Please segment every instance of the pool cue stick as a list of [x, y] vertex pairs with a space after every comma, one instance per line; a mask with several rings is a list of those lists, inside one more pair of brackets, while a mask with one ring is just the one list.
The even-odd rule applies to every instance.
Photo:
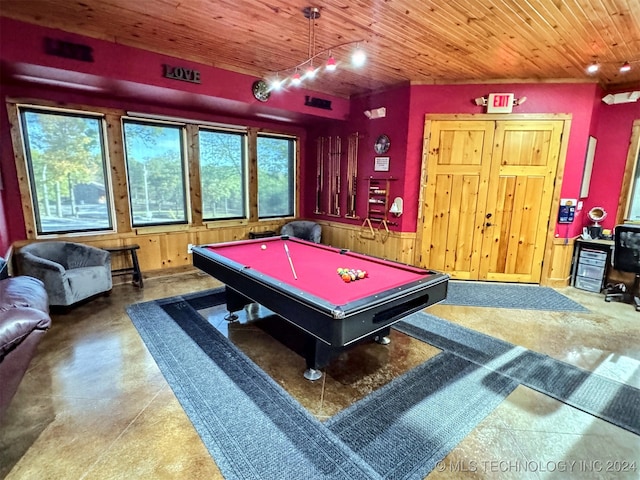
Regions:
[[287, 244], [285, 242], [284, 247], [285, 251], [291, 268], [294, 279], [298, 279], [295, 271]]

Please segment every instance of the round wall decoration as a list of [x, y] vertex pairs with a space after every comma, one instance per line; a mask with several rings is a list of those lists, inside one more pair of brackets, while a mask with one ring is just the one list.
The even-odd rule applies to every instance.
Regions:
[[252, 91], [255, 98], [261, 102], [265, 102], [269, 99], [271, 92], [270, 93], [267, 83], [261, 79], [254, 82], [252, 86]]
[[378, 137], [374, 146], [374, 149], [377, 154], [382, 154], [386, 153], [389, 149], [390, 145], [390, 140], [388, 136], [384, 134], [383, 134]]

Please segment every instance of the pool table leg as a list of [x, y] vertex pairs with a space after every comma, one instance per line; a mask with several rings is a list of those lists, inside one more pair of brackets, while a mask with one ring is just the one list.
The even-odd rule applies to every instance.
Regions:
[[303, 374], [306, 379], [311, 381], [315, 381], [321, 378], [322, 376], [322, 372], [313, 368], [307, 368]]
[[388, 345], [391, 341], [388, 335], [390, 334], [390, 327], [388, 327], [378, 333], [374, 338], [377, 343], [383, 345]]
[[235, 312], [242, 310], [245, 306], [254, 303], [250, 299], [231, 288], [227, 286], [225, 287], [226, 303], [227, 309], [229, 313], [223, 318], [228, 322], [233, 322], [238, 321], [238, 316]]
[[237, 314], [233, 312], [229, 311], [227, 315], [224, 316], [224, 320], [230, 323], [237, 322], [239, 318]]
[[[311, 381], [319, 380], [322, 376], [320, 369], [326, 367], [332, 359], [350, 347], [334, 347], [326, 345], [321, 341], [312, 337], [307, 337], [306, 345], [303, 356], [305, 357], [307, 368], [304, 373], [304, 377]], [[387, 327], [368, 337], [369, 341], [373, 338], [378, 343], [382, 345], [387, 345], [391, 342], [389, 338], [391, 327]]]

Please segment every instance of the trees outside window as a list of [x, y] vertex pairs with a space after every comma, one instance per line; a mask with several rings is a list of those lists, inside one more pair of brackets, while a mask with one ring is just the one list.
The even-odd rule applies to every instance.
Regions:
[[626, 219], [635, 222], [640, 222], [640, 148], [636, 156], [635, 169], [635, 173], [632, 181], [628, 212]]
[[235, 132], [208, 130], [200, 128], [199, 132], [201, 193], [203, 206], [203, 220], [211, 220], [241, 218], [246, 218], [246, 150], [247, 136], [245, 132]]
[[122, 122], [125, 141], [125, 157], [127, 168], [131, 213], [133, 227], [168, 224], [182, 224], [188, 222], [186, 203], [184, 148], [184, 126], [161, 124], [126, 119]]
[[295, 139], [288, 137], [258, 135], [257, 140], [258, 203], [258, 218], [286, 217], [294, 215], [295, 198], [294, 194], [295, 190]]
[[102, 117], [49, 109], [19, 108], [32, 196], [35, 221], [38, 235], [57, 234], [103, 230], [112, 230], [112, 211], [110, 190], [107, 180], [107, 164], [105, 152], [103, 121]]
[[[45, 106], [24, 105], [8, 102], [9, 117], [20, 121], [23, 145], [14, 147], [17, 156], [24, 150], [25, 165], [17, 167], [29, 178], [29, 191], [21, 184], [21, 194], [25, 202], [25, 220], [29, 238], [83, 233], [91, 235], [121, 231], [150, 226], [201, 224], [229, 220], [239, 223], [295, 216], [297, 139], [293, 136], [243, 126], [208, 124], [127, 116], [114, 110], [97, 111]], [[125, 212], [130, 212], [130, 228], [126, 223]], [[188, 183], [199, 179], [199, 184]]]

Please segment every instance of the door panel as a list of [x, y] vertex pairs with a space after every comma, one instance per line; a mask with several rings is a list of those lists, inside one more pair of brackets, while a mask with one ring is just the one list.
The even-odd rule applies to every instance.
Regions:
[[433, 123], [430, 133], [427, 163], [427, 181], [423, 198], [423, 244], [421, 248], [421, 263], [434, 269], [449, 272], [452, 278], [463, 279], [477, 278], [480, 261], [479, 255], [482, 241], [482, 223], [487, 193], [487, 179], [490, 169], [490, 154], [493, 142], [494, 123], [485, 121], [442, 121]]
[[429, 148], [426, 154], [426, 180], [423, 192], [421, 265], [448, 273], [453, 279], [466, 279], [534, 283], [539, 283], [554, 185], [564, 120], [491, 121], [444, 121], [431, 121], [427, 139]]
[[546, 236], [563, 125], [563, 121], [531, 121], [523, 122], [497, 121], [496, 125], [495, 144], [492, 154], [492, 162], [487, 203], [487, 211], [495, 220], [490, 227], [485, 225], [479, 279], [512, 282], [539, 283]]

